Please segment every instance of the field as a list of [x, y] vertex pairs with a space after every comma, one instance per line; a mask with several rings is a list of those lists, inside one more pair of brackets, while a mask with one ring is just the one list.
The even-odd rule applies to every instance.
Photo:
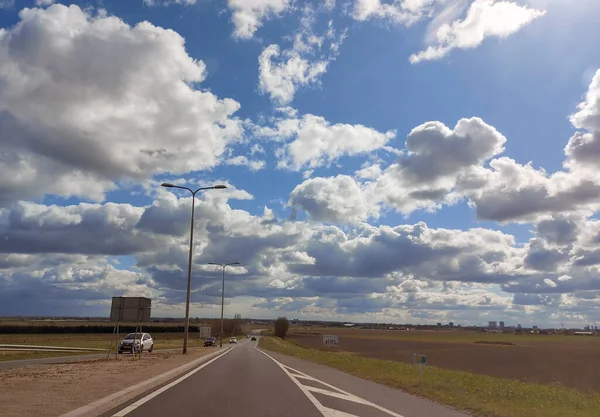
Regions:
[[515, 379], [525, 382], [534, 382], [546, 384], [558, 384], [582, 390], [600, 391], [600, 338], [580, 336], [491, 334], [470, 332], [436, 331], [392, 331], [348, 329], [315, 329], [293, 328], [287, 339], [301, 346], [313, 348], [322, 348], [322, 334], [338, 334], [340, 338], [340, 350], [356, 353], [364, 357], [413, 363], [413, 354], [425, 354], [430, 365], [445, 369], [463, 371], [503, 378]]
[[[396, 360], [375, 359], [356, 353], [339, 350], [319, 348], [306, 348], [292, 342], [273, 337], [261, 338], [259, 343], [261, 348], [326, 365], [368, 380], [408, 392], [470, 413], [476, 417], [598, 417], [600, 413], [600, 394], [596, 392], [586, 392], [557, 385], [550, 385], [519, 381], [463, 371], [439, 368], [434, 366], [426, 366], [423, 372], [423, 381], [420, 383], [418, 368], [414, 365]], [[349, 342], [349, 337], [340, 337], [340, 342], [347, 350]], [[332, 329], [328, 329], [327, 334], [336, 334]], [[376, 339], [372, 336], [361, 340]], [[300, 338], [305, 341], [310, 338]], [[454, 342], [446, 342], [450, 345]]]
[[[114, 337], [111, 333], [78, 333], [32, 334], [0, 334], [0, 344], [14, 344], [48, 346], [60, 346], [108, 349]], [[107, 322], [78, 321], [55, 321], [51, 322], [15, 321], [4, 321], [1, 325], [20, 326], [43, 325], [60, 327], [67, 332], [72, 328], [79, 326], [107, 325]], [[169, 349], [182, 347], [184, 334], [180, 332], [152, 332], [155, 349]], [[0, 361], [4, 361], [74, 355], [79, 353], [51, 352], [34, 352], [0, 351]], [[190, 332], [189, 347], [200, 347], [204, 344], [197, 332]], [[182, 323], [152, 323], [156, 327], [167, 327], [182, 326]], [[259, 327], [255, 325], [242, 325], [244, 333]], [[121, 338], [127, 333], [121, 332]], [[86, 352], [86, 354], [98, 352]]]

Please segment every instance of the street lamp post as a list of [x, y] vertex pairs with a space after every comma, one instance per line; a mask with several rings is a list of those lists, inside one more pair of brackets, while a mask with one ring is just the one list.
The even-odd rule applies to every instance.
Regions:
[[226, 263], [228, 264], [212, 263], [211, 261], [210, 265], [216, 265], [222, 267], [222, 297], [221, 314], [220, 337], [220, 347], [222, 347], [224, 327], [224, 293], [225, 273], [225, 269], [227, 266], [234, 265], [240, 265], [240, 263], [238, 262]]
[[218, 185], [210, 187], [202, 187], [194, 191], [187, 187], [178, 186], [170, 183], [164, 183], [160, 186], [168, 188], [177, 188], [187, 190], [192, 194], [192, 208], [190, 232], [189, 256], [187, 285], [186, 306], [185, 314], [184, 335], [184, 340], [182, 352], [183, 354], [187, 354], [187, 350], [189, 331], [189, 314], [191, 290], [191, 274], [192, 264], [193, 242], [194, 223], [195, 201], [195, 196], [200, 191], [214, 189], [226, 189], [226, 185]]

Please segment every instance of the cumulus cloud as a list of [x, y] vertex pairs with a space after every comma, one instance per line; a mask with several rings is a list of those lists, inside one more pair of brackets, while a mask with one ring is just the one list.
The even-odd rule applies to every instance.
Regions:
[[255, 134], [259, 137], [268, 138], [277, 141], [290, 141], [278, 151], [279, 162], [277, 167], [295, 170], [310, 169], [329, 164], [344, 156], [366, 154], [383, 147], [395, 137], [396, 132], [392, 130], [382, 132], [360, 125], [353, 125], [338, 123], [332, 125], [322, 117], [309, 114], [305, 114], [301, 118], [294, 116], [290, 117], [276, 118], [270, 126], [255, 127]]
[[307, 212], [313, 220], [335, 223], [347, 223], [356, 224], [367, 220], [372, 217], [378, 217], [379, 207], [373, 198], [373, 193], [365, 190], [350, 177], [342, 174], [332, 178], [319, 178], [309, 179], [294, 188], [289, 199], [289, 204], [293, 207]]
[[470, 6], [464, 19], [455, 21], [450, 24], [443, 24], [435, 31], [435, 44], [430, 46], [425, 50], [412, 55], [410, 59], [411, 63], [415, 64], [424, 60], [434, 60], [442, 58], [454, 49], [469, 49], [478, 47], [488, 37], [505, 38], [516, 33], [534, 20], [544, 15], [546, 11], [529, 8], [510, 1], [486, 0], [475, 0]]
[[327, 27], [322, 34], [316, 34], [313, 29], [316, 24], [316, 10], [311, 6], [305, 6], [301, 20], [301, 27], [294, 37], [290, 47], [282, 51], [279, 45], [273, 44], [266, 47], [259, 57], [259, 91], [263, 94], [268, 94], [273, 102], [283, 107], [291, 102], [299, 88], [318, 85], [320, 78], [327, 70], [330, 63], [336, 59], [340, 47], [347, 35], [347, 30], [336, 31], [332, 20], [328, 21]]
[[460, 183], [466, 186], [473, 171], [480, 167], [487, 160], [503, 151], [506, 138], [493, 127], [478, 118], [461, 119], [452, 130], [440, 122], [429, 122], [417, 127], [411, 131], [406, 140], [406, 153], [395, 163], [386, 168], [376, 180], [376, 194], [388, 205], [400, 212], [407, 214], [417, 209], [431, 209], [444, 200]]
[[595, 74], [585, 95], [583, 102], [578, 105], [578, 111], [569, 117], [571, 122], [576, 128], [592, 131], [600, 131], [600, 69]]
[[22, 9], [19, 22], [13, 27], [0, 32], [0, 84], [5, 86], [0, 91], [0, 175], [14, 179], [0, 185], [0, 205], [21, 198], [39, 197], [46, 193], [102, 200], [105, 191], [114, 187], [115, 181], [126, 179], [140, 180], [162, 172], [182, 173], [216, 166], [227, 145], [241, 135], [241, 124], [231, 116], [239, 109], [239, 104], [231, 99], [220, 99], [211, 93], [192, 88], [205, 78], [205, 65], [186, 54], [183, 37], [144, 21], [132, 27], [115, 17], [102, 15], [92, 16], [74, 5], [68, 7], [57, 4], [44, 9]]
[[54, 3], [56, 1], [54, 0], [35, 0], [35, 4], [38, 6], [48, 6]]
[[[254, 308], [288, 309], [291, 303], [299, 314], [332, 316], [364, 313], [387, 316], [403, 309], [409, 317], [438, 318], [446, 312], [473, 309], [490, 313], [497, 309], [522, 315], [523, 294], [538, 294], [542, 297], [599, 290], [598, 265], [580, 265], [575, 262], [583, 251], [597, 250], [600, 240], [600, 222], [579, 219], [577, 229], [587, 231], [566, 247], [558, 250], [547, 225], [526, 247], [520, 247], [511, 235], [484, 229], [455, 230], [430, 228], [424, 223], [393, 226], [373, 226], [360, 222], [353, 228], [277, 219], [272, 210], [265, 208], [261, 216], [230, 207], [231, 193], [204, 193], [196, 203], [196, 232], [192, 286], [194, 303], [209, 306], [220, 296], [220, 274], [206, 263], [240, 261], [243, 267], [231, 269], [227, 274], [235, 284], [228, 287], [227, 297], [255, 297]], [[52, 300], [81, 299], [71, 310], [89, 311], [96, 307], [105, 309], [111, 295], [151, 294], [164, 310], [180, 304], [185, 300], [190, 200], [163, 190], [149, 207], [136, 207], [126, 204], [80, 205], [61, 207], [22, 203], [0, 214], [0, 237], [7, 238], [0, 251], [0, 287], [13, 296], [25, 293], [27, 287], [43, 288]], [[135, 255], [136, 271], [119, 271], [107, 260], [106, 255]], [[501, 296], [488, 291], [490, 285], [498, 285], [507, 293]], [[347, 178], [339, 177], [337, 182], [351, 184]], [[559, 307], [573, 298], [560, 298]], [[30, 292], [31, 301], [43, 295]], [[357, 205], [356, 218], [364, 217]], [[557, 266], [553, 271], [546, 267], [549, 262]], [[58, 301], [40, 307], [54, 308]], [[561, 253], [562, 266], [557, 260], [555, 253]], [[21, 311], [12, 303], [11, 311]]]
[[235, 27], [233, 37], [240, 39], [248, 39], [252, 38], [257, 30], [262, 26], [264, 21], [272, 17], [278, 16], [292, 9], [293, 2], [290, 0], [228, 0], [228, 6], [232, 13], [232, 21]]

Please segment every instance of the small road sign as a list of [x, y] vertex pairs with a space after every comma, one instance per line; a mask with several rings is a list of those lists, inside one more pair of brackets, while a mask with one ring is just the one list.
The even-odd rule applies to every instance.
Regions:
[[427, 364], [427, 359], [426, 355], [414, 354], [414, 363], [417, 364]]
[[332, 347], [339, 347], [339, 336], [337, 335], [323, 335], [323, 343], [325, 346]]

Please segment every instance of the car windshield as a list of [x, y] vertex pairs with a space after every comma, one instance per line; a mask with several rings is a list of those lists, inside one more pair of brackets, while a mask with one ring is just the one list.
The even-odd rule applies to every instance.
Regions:
[[143, 334], [141, 333], [131, 333], [124, 337], [126, 338], [123, 339], [132, 340], [135, 338], [137, 340], [141, 339]]

